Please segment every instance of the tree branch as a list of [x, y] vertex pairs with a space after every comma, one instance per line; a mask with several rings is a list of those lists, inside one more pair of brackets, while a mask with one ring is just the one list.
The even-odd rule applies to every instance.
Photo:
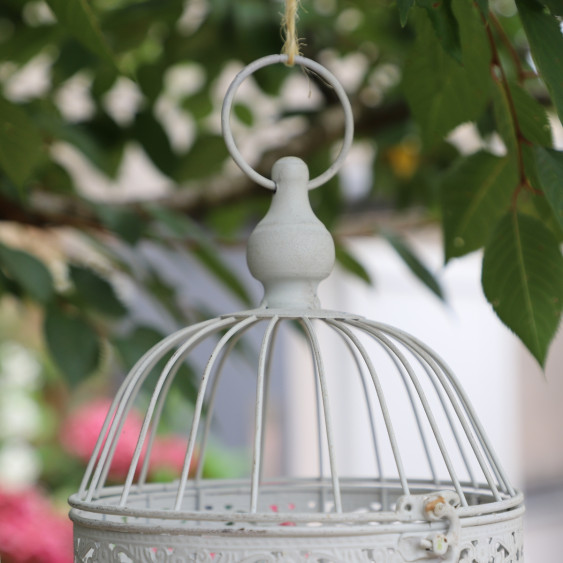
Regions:
[[[26, 200], [19, 203], [0, 194], [0, 220], [20, 223], [42, 228], [69, 227], [86, 230], [101, 231], [107, 230], [91, 202], [77, 195], [56, 194], [47, 190], [35, 189]], [[154, 204], [198, 217], [214, 206], [224, 205], [238, 201], [246, 197], [256, 189], [256, 185], [241, 173], [235, 177], [216, 176], [181, 188], [163, 197], [149, 202]], [[288, 154], [304, 159], [324, 147], [328, 147], [340, 139], [343, 128], [343, 114], [331, 105], [317, 119], [312, 121], [306, 132], [294, 137], [287, 145], [265, 152], [256, 167], [257, 171], [268, 176], [275, 161]], [[356, 104], [354, 110], [356, 118], [356, 138], [369, 138], [389, 127], [408, 118], [409, 111], [405, 103], [401, 101], [384, 107], [370, 108]], [[111, 206], [145, 216], [142, 206], [148, 200], [133, 200], [125, 202], [107, 202]]]

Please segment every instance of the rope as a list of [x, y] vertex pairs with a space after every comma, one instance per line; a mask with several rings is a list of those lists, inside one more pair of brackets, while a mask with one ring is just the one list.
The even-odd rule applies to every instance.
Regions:
[[288, 55], [287, 66], [293, 66], [295, 57], [300, 55], [299, 45], [300, 41], [296, 32], [296, 24], [298, 17], [298, 11], [300, 0], [285, 0], [285, 13], [282, 18], [282, 37], [284, 38], [285, 42], [282, 48], [282, 54]]

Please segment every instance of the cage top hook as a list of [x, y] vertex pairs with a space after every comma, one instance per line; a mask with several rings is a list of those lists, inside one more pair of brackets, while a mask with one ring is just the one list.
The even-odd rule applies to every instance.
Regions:
[[[230, 125], [230, 114], [235, 95], [242, 82], [249, 76], [261, 68], [278, 63], [286, 63], [289, 55], [270, 55], [259, 59], [248, 65], [239, 72], [229, 87], [224, 99], [221, 116], [222, 130], [226, 145], [233, 159], [246, 175], [258, 184], [271, 190], [276, 190], [276, 182], [260, 174], [249, 165], [244, 159], [236, 146]], [[305, 57], [295, 56], [295, 63], [311, 70], [319, 75], [333, 88], [343, 107], [345, 118], [345, 130], [343, 144], [337, 157], [330, 167], [323, 173], [308, 182], [308, 189], [314, 189], [325, 183], [335, 175], [341, 167], [353, 141], [354, 129], [354, 121], [350, 102], [343, 87], [334, 75], [319, 63]]]

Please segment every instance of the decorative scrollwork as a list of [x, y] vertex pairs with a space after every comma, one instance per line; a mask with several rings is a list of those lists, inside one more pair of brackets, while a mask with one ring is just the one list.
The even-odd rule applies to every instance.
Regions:
[[[82, 527], [76, 530], [74, 549], [76, 563], [406, 563], [414, 560], [402, 555], [399, 549], [400, 534], [383, 534], [350, 538], [308, 538], [306, 542], [298, 538], [247, 537], [203, 536], [192, 536], [127, 533], [95, 530]], [[466, 529], [461, 534], [459, 563], [524, 563], [523, 546], [523, 535], [520, 518], [510, 521], [498, 522]], [[419, 563], [442, 561], [434, 555], [423, 553]], [[419, 537], [426, 537], [426, 532]]]

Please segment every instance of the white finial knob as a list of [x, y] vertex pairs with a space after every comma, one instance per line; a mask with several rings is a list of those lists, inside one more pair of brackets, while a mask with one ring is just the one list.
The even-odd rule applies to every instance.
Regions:
[[301, 159], [294, 157], [285, 157], [275, 163], [272, 172], [272, 178], [276, 185], [276, 189], [269, 211], [250, 236], [247, 248], [247, 262], [252, 275], [263, 284], [265, 292], [262, 305], [269, 308], [303, 308], [314, 309], [320, 306], [316, 292], [319, 283], [331, 273], [335, 258], [334, 243], [329, 232], [312, 211], [308, 197], [309, 170]]

